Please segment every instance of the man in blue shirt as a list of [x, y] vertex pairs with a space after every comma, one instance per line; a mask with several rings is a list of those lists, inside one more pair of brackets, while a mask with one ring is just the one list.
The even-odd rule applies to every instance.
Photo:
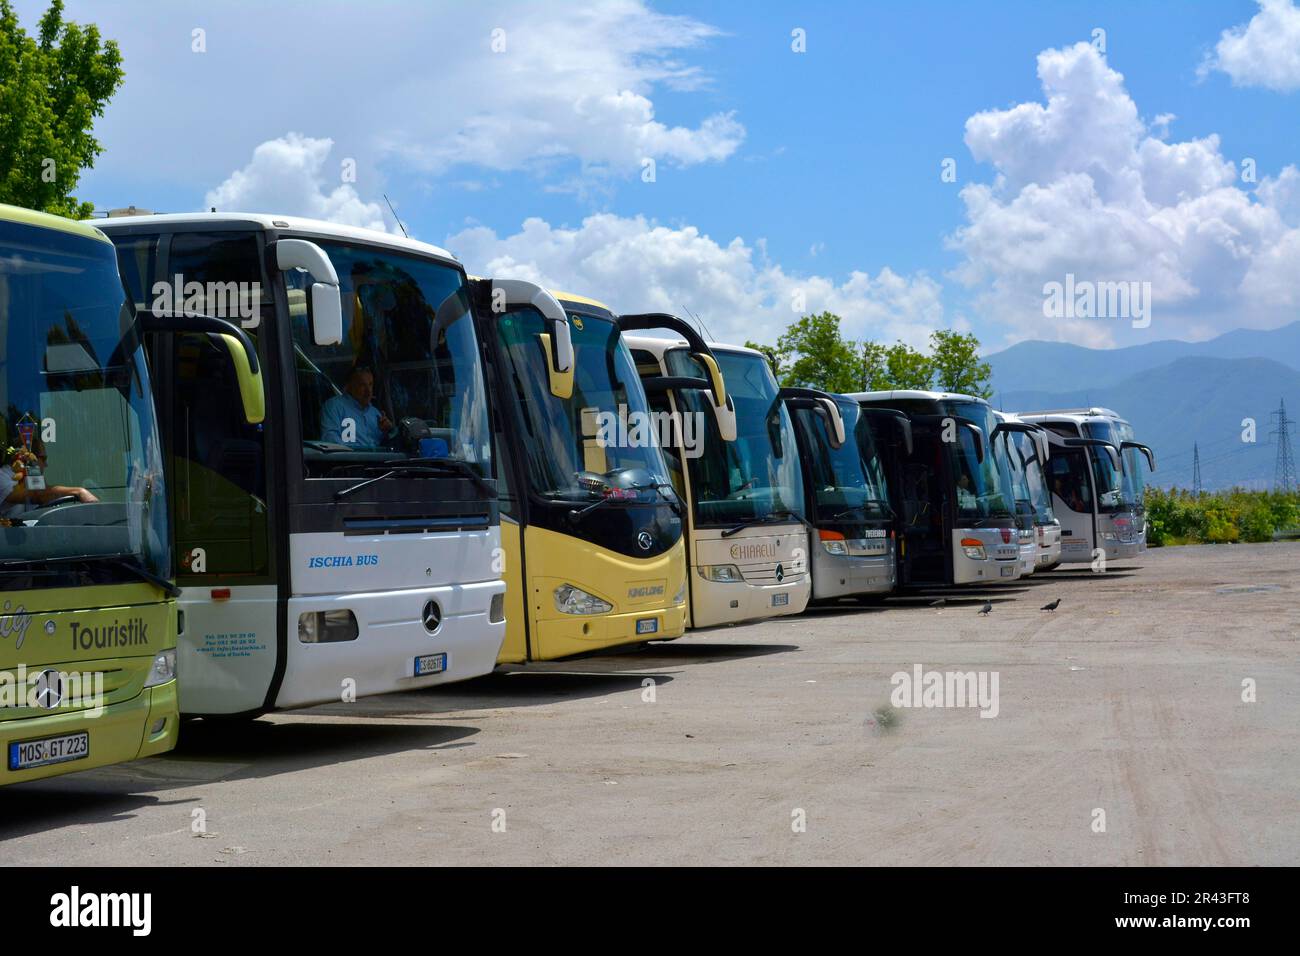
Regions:
[[323, 404], [321, 416], [321, 441], [374, 448], [379, 447], [394, 425], [381, 410], [373, 404], [374, 392], [374, 373], [366, 366], [354, 366], [349, 375], [342, 394], [332, 397]]

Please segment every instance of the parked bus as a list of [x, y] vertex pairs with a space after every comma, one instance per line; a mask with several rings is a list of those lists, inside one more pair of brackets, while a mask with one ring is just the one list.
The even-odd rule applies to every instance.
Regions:
[[1089, 409], [1076, 410], [1021, 412], [1016, 416], [1025, 422], [1040, 425], [1050, 433], [1051, 455], [1046, 468], [1053, 497], [1053, 510], [1061, 522], [1061, 563], [1090, 563], [1103, 554], [1106, 560], [1134, 557], [1142, 548], [1141, 522], [1132, 483], [1126, 480], [1120, 444], [1112, 419]]
[[898, 587], [912, 588], [1015, 581], [1020, 575], [1019, 533], [1007, 458], [994, 452], [992, 441], [998, 423], [989, 404], [981, 398], [962, 394], [915, 390], [854, 393], [848, 396], [865, 408], [881, 411], [871, 420], [878, 442], [889, 433], [899, 434], [898, 416], [906, 416], [910, 448], [895, 441], [885, 462], [898, 544]]
[[1020, 530], [1021, 574], [1026, 576], [1059, 563], [1060, 545], [1060, 527], [1051, 510], [1051, 499], [1042, 465], [1049, 457], [1049, 442], [1046, 432], [1038, 426], [1029, 426], [1030, 431], [1022, 431], [1014, 427], [1017, 417], [1009, 413], [994, 411], [999, 423], [996, 450], [1007, 457], [1012, 479]]
[[1145, 552], [1147, 545], [1147, 520], [1145, 504], [1146, 479], [1139, 457], [1143, 456], [1150, 471], [1156, 471], [1156, 455], [1149, 446], [1136, 441], [1132, 426], [1115, 412], [1105, 408], [1089, 409], [1092, 414], [1101, 416], [1110, 420], [1113, 431], [1113, 441], [1117, 442], [1121, 452], [1126, 498], [1135, 502], [1136, 530], [1138, 541], [1138, 553]]
[[[672, 489], [662, 451], [648, 424], [646, 395], [612, 312], [598, 301], [567, 293], [544, 293], [509, 310], [492, 310], [490, 282], [476, 282], [480, 337], [488, 370], [500, 477], [501, 534], [505, 557], [507, 631], [498, 661], [512, 663], [560, 658], [614, 646], [682, 636], [686, 622], [686, 567], [681, 504]], [[555, 370], [550, 352], [555, 330], [562, 328], [571, 339], [572, 367], [563, 375]]]
[[162, 753], [176, 745], [178, 724], [175, 651], [177, 620], [160, 439], [136, 317], [129, 307], [111, 244], [95, 227], [0, 204], [0, 449], [0, 606], [0, 727], [6, 756], [0, 784], [28, 781]]
[[706, 343], [692, 328], [672, 315], [652, 314], [619, 317], [624, 331], [666, 330], [675, 336], [627, 335], [627, 342], [654, 410], [673, 416], [676, 424], [665, 456], [674, 486], [687, 505], [687, 535], [689, 626], [698, 628], [802, 612], [811, 594], [808, 560], [809, 537], [804, 512], [803, 480], [792, 422], [764, 356], [751, 348]]
[[266, 422], [252, 427], [233, 412], [240, 389], [230, 357], [204, 336], [171, 331], [151, 341], [151, 360], [169, 465], [182, 620], [179, 649], [183, 712], [201, 716], [244, 716], [462, 680], [492, 671], [505, 634], [497, 500], [485, 383], [463, 266], [449, 254], [433, 246], [389, 234], [290, 217], [241, 214], [187, 214], [114, 218], [101, 225], [117, 246], [122, 272], [138, 304], [158, 315], [180, 306], [238, 321], [254, 341], [265, 376]]
[[779, 394], [785, 402], [793, 423], [802, 467], [806, 514], [816, 530], [817, 541], [811, 548], [812, 601], [821, 602], [847, 597], [886, 594], [893, 590], [896, 582], [893, 518], [882, 460], [863, 409], [853, 399], [806, 388], [782, 388]]

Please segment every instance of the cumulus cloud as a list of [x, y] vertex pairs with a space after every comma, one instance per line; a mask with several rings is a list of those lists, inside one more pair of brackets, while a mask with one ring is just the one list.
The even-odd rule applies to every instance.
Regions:
[[[158, 142], [160, 118], [165, 118], [166, 141], [184, 148], [185, 164], [156, 163], [147, 176], [213, 182], [246, 161], [252, 149], [291, 130], [334, 141], [342, 155], [356, 158], [367, 181], [378, 182], [381, 171], [472, 174], [479, 170], [528, 171], [551, 178], [638, 176], [643, 158], [678, 167], [722, 161], [733, 155], [745, 138], [745, 128], [734, 112], [713, 101], [709, 76], [695, 61], [720, 37], [718, 29], [693, 17], [655, 12], [642, 0], [612, 0], [543, 4], [512, 0], [480, 0], [476, 3], [331, 5], [299, 0], [257, 5], [254, 19], [244, 4], [201, 4], [176, 0], [139, 17], [129, 6], [97, 5], [90, 17], [121, 45], [131, 73], [100, 133], [106, 147], [97, 171], [128, 179], [139, 176], [142, 143]], [[194, 53], [188, 40], [197, 24], [205, 30], [206, 53]]]
[[1224, 31], [1214, 50], [1202, 64], [1198, 72], [1203, 76], [1215, 70], [1228, 74], [1235, 86], [1259, 86], [1283, 93], [1300, 90], [1300, 9], [1293, 0], [1259, 0], [1260, 11], [1244, 26], [1235, 26]]
[[387, 229], [383, 208], [379, 203], [363, 200], [351, 183], [341, 183], [331, 188], [326, 179], [326, 164], [333, 146], [333, 140], [309, 138], [293, 132], [256, 146], [250, 163], [233, 173], [220, 185], [206, 194], [206, 208], [214, 207], [220, 211], [262, 212], [271, 211], [380, 230]]
[[517, 233], [503, 236], [484, 226], [472, 226], [448, 238], [446, 245], [462, 258], [471, 272], [528, 279], [549, 287], [601, 299], [617, 312], [667, 311], [685, 317], [688, 311], [699, 316], [716, 339], [731, 342], [753, 340], [771, 343], [800, 315], [828, 310], [843, 316], [846, 335], [892, 342], [898, 338], [918, 346], [925, 344], [930, 330], [946, 326], [940, 285], [923, 273], [904, 277], [884, 267], [876, 276], [854, 270], [842, 283], [826, 276], [794, 274], [767, 260], [760, 242], [747, 242], [739, 237], [720, 243], [692, 226], [670, 227], [646, 218], [597, 213], [574, 228], [557, 227], [539, 218], [528, 218]]
[[1074, 274], [1077, 280], [1151, 282], [1153, 323], [1142, 337], [1203, 337], [1238, 326], [1273, 327], [1295, 318], [1285, 307], [1296, 299], [1300, 273], [1295, 257], [1297, 176], [1294, 166], [1261, 181], [1254, 197], [1238, 183], [1234, 164], [1222, 155], [1217, 135], [1167, 143], [1168, 116], [1145, 123], [1122, 78], [1089, 43], [1069, 48], [1045, 50], [1037, 59], [1044, 101], [974, 114], [966, 123], [966, 142], [975, 158], [995, 168], [994, 182], [967, 184], [961, 191], [967, 221], [948, 239], [965, 257], [954, 276], [970, 289], [981, 312], [1010, 328], [1009, 340], [1030, 337], [1057, 338], [1100, 347], [1138, 339], [1130, 324], [1120, 319], [1047, 319], [1043, 314], [1044, 285]]

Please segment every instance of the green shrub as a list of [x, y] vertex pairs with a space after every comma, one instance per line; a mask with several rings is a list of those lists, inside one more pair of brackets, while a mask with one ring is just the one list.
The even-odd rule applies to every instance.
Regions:
[[1240, 489], [1196, 495], [1184, 489], [1164, 489], [1151, 487], [1146, 490], [1145, 501], [1149, 528], [1148, 543], [1154, 547], [1182, 543], [1202, 543], [1263, 542], [1273, 540], [1276, 531], [1300, 527], [1300, 494], [1273, 491], [1259, 492]]

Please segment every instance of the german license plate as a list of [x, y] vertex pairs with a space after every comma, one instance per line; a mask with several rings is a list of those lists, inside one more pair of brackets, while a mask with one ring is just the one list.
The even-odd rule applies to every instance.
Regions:
[[651, 618], [647, 619], [638, 619], [636, 622], [636, 633], [639, 635], [657, 633], [658, 623], [657, 618]]
[[1016, 569], [1011, 566], [1004, 566], [1000, 568], [1000, 575], [1003, 577], [1010, 577], [1014, 575]]
[[779, 593], [772, 596], [771, 606], [774, 607], [787, 606], [789, 602], [789, 593]]
[[79, 732], [41, 739], [9, 743], [8, 770], [15, 771], [87, 758], [89, 754], [89, 732]]
[[442, 653], [428, 655], [424, 655], [415, 658], [414, 671], [415, 676], [426, 676], [444, 672], [447, 668], [447, 653]]

